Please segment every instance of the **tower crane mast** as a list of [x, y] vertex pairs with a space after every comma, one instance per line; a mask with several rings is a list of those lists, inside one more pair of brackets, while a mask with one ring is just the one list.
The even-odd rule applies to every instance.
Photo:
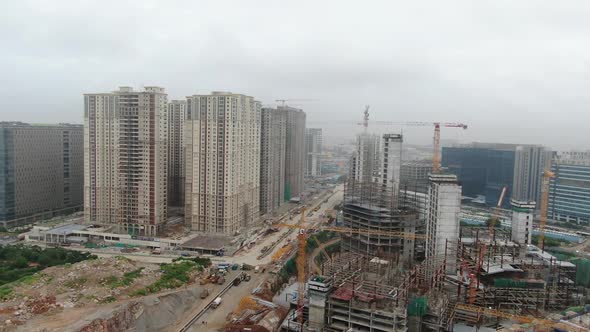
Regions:
[[433, 144], [433, 173], [440, 173], [441, 154], [440, 137], [440, 133], [441, 127], [452, 128], [460, 128], [465, 130], [469, 127], [465, 124], [457, 122], [421, 122], [417, 121], [411, 122], [378, 121], [373, 121], [369, 122], [369, 111], [368, 113], [369, 106], [366, 106], [365, 110], [363, 114], [363, 122], [358, 124], [362, 125], [366, 133], [369, 123], [373, 124], [382, 125], [391, 125], [412, 126], [417, 127], [432, 126], [434, 127]]

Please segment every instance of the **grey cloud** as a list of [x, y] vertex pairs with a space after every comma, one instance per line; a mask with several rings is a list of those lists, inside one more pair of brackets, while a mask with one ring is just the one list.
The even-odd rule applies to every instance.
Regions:
[[[4, 4], [0, 16], [0, 64], [2, 95], [0, 102], [0, 120], [10, 119], [37, 122], [81, 122], [82, 92], [109, 91], [120, 85], [160, 85], [166, 87], [171, 99], [212, 90], [230, 90], [252, 95], [267, 105], [281, 98], [309, 98], [319, 100], [300, 104], [308, 113], [308, 121], [329, 122], [334, 119], [351, 125], [335, 125], [326, 129], [328, 135], [344, 137], [359, 128], [355, 125], [365, 104], [371, 104], [373, 118], [377, 120], [420, 120], [465, 121], [471, 126], [467, 132], [444, 132], [444, 138], [469, 140], [538, 143], [564, 148], [586, 148], [588, 89], [590, 54], [588, 46], [590, 3], [583, 1], [461, 1], [429, 2], [388, 1], [299, 1], [295, 2], [259, 1], [59, 1], [15, 1]], [[430, 130], [406, 127], [407, 142], [428, 144], [431, 139]]]

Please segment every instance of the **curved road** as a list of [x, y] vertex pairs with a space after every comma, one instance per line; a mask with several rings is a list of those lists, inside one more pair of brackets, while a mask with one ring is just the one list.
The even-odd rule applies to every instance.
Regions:
[[[310, 259], [311, 269], [309, 270], [315, 271], [319, 274], [321, 274], [321, 269], [316, 263], [316, 259], [315, 261], [316, 256], [325, 251], [325, 248], [336, 243], [340, 241], [341, 240], [340, 236], [325, 243], [323, 243], [313, 251], [309, 258]], [[330, 257], [326, 257], [327, 260]]]

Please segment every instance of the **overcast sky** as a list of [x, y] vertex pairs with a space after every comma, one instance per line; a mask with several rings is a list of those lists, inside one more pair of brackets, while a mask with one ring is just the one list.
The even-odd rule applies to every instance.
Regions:
[[[218, 1], [18, 1], [4, 1], [0, 13], [0, 120], [16, 120], [32, 122], [82, 122], [82, 93], [110, 91], [121, 85], [140, 86], [157, 85], [167, 88], [170, 100], [219, 89], [252, 95], [266, 105], [274, 104], [275, 99], [315, 99], [311, 101], [294, 102], [307, 112], [309, 123], [320, 122], [329, 136], [344, 137], [359, 128], [352, 123], [360, 121], [364, 105], [370, 104], [372, 119], [387, 121], [461, 121], [471, 126], [467, 131], [443, 130], [443, 138], [464, 140], [546, 144], [557, 148], [587, 149], [590, 112], [590, 1], [480, 1]], [[432, 135], [430, 128], [406, 128], [404, 132], [408, 143], [429, 143]], [[334, 119], [342, 125], [325, 125]]]

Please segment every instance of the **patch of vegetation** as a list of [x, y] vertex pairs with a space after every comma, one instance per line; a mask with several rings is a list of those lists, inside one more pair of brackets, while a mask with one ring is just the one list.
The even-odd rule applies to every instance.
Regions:
[[[340, 251], [340, 242], [337, 242], [324, 248], [325, 252], [330, 256], [335, 253]], [[327, 261], [328, 257], [326, 257], [323, 254], [321, 255], [316, 256], [316, 262], [319, 266], [320, 265], [326, 261]]]
[[485, 223], [485, 226], [489, 228], [490, 227], [497, 228], [501, 228], [502, 226], [499, 220], [492, 218], [488, 218]]
[[111, 288], [116, 288], [131, 285], [134, 281], [136, 279], [141, 275], [141, 273], [144, 268], [142, 267], [135, 270], [125, 273], [121, 279], [118, 278], [114, 276], [110, 276], [103, 281], [107, 285]]
[[0, 299], [5, 299], [12, 293], [13, 289], [12, 285], [8, 284], [7, 284], [0, 286]]
[[194, 257], [179, 257], [174, 259], [173, 258], [173, 262], [184, 261], [191, 261], [195, 263], [200, 267], [199, 271], [201, 271], [203, 267], [208, 267], [212, 265], [212, 261], [208, 258]]
[[[161, 264], [162, 275], [160, 279], [143, 289], [137, 290], [132, 294], [136, 296], [144, 296], [148, 294], [155, 293], [165, 289], [172, 289], [180, 287], [189, 282], [192, 274], [195, 270], [199, 271], [203, 271], [203, 265], [196, 263], [195, 259], [188, 258], [186, 259], [178, 259], [174, 262], [169, 264]], [[199, 260], [210, 265], [210, 260], [205, 260]]]
[[117, 300], [116, 298], [112, 296], [109, 296], [100, 301], [100, 303], [111, 303], [116, 301]]
[[[562, 239], [561, 240], [552, 238], [545, 236], [544, 239], [544, 244], [545, 248], [552, 247], [558, 247], [562, 245], [566, 245], [571, 243], [572, 242]], [[535, 245], [539, 246], [539, 236], [537, 235], [533, 235], [532, 238], [532, 243]]]
[[137, 290], [131, 293], [131, 296], [144, 296], [148, 295], [147, 290], [145, 289], [141, 289]]
[[68, 288], [71, 288], [76, 289], [80, 288], [88, 281], [87, 278], [83, 277], [81, 277], [65, 282], [63, 285]]
[[313, 237], [309, 237], [307, 240], [306, 249], [307, 252], [309, 252], [317, 248], [318, 248], [319, 244], [318, 243]]
[[23, 284], [27, 285], [32, 284], [41, 279], [45, 275], [41, 273], [36, 273], [32, 275], [27, 275], [15, 281], [0, 286], [0, 300], [4, 300], [10, 295], [12, 294], [14, 287]]
[[37, 272], [49, 267], [71, 263], [75, 263], [89, 259], [93, 259], [97, 257], [86, 252], [73, 251], [62, 248], [49, 248], [43, 249], [37, 246], [32, 247], [20, 245], [14, 246], [6, 246], [0, 247], [0, 286], [16, 281], [24, 277], [32, 276]]
[[315, 233], [315, 238], [321, 242], [321, 243], [325, 243], [337, 236], [337, 233], [328, 231], [322, 231], [316, 234]]

